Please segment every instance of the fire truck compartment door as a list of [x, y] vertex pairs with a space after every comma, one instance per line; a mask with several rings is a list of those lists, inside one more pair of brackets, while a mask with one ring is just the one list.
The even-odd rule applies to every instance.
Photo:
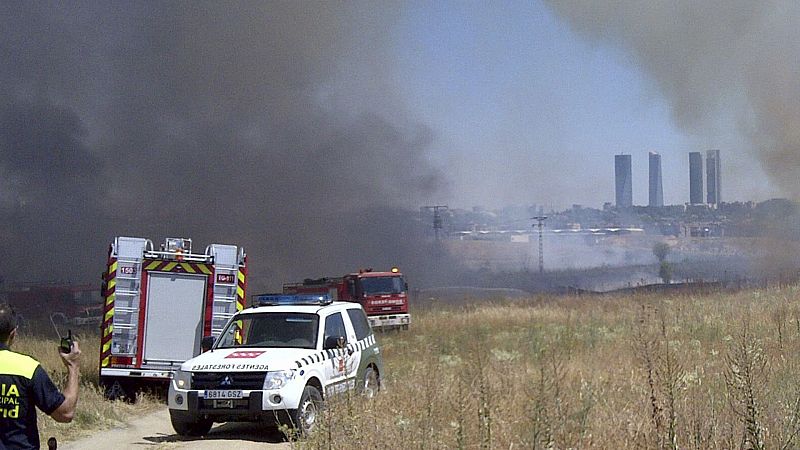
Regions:
[[168, 273], [150, 273], [147, 292], [146, 320], [144, 334], [143, 362], [174, 361], [183, 362], [195, 356], [199, 351], [203, 327], [203, 315], [206, 293], [206, 278], [202, 276]]

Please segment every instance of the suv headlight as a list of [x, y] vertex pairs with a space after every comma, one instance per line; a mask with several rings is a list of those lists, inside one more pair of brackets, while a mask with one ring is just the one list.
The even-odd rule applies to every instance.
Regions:
[[173, 380], [177, 388], [182, 389], [191, 389], [191, 372], [187, 372], [179, 370], [176, 370], [173, 374]]
[[295, 377], [295, 371], [291, 370], [284, 370], [282, 371], [273, 371], [267, 372], [264, 383], [263, 388], [265, 390], [273, 390], [280, 389], [283, 387], [291, 380]]

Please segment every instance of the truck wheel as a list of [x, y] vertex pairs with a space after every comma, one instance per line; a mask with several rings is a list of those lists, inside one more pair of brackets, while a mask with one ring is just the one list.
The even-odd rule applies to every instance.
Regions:
[[368, 367], [365, 372], [364, 375], [363, 394], [368, 398], [374, 398], [378, 393], [380, 389], [380, 383], [379, 374], [372, 367]]
[[212, 420], [196, 417], [186, 412], [170, 410], [170, 417], [172, 425], [177, 434], [184, 436], [202, 436], [207, 434], [210, 430], [213, 424]]
[[318, 389], [312, 385], [308, 385], [304, 388], [298, 408], [292, 418], [294, 422], [293, 426], [301, 436], [307, 436], [314, 431], [321, 417], [321, 412], [323, 399]]

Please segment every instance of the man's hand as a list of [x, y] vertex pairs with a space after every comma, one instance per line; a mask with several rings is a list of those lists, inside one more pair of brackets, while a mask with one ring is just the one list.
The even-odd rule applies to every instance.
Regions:
[[59, 354], [64, 364], [67, 368], [78, 367], [81, 351], [79, 347], [78, 341], [73, 341], [70, 353], [62, 353], [59, 349]]
[[71, 422], [74, 416], [78, 398], [78, 393], [80, 373], [79, 359], [81, 352], [77, 341], [73, 341], [70, 353], [62, 353], [59, 349], [59, 354], [64, 364], [68, 370], [67, 384], [63, 392], [65, 399], [57, 409], [50, 416], [58, 422], [66, 423]]

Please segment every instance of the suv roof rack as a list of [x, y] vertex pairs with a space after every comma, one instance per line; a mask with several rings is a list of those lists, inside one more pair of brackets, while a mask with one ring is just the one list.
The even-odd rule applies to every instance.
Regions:
[[262, 294], [254, 296], [253, 306], [295, 305], [315, 305], [324, 306], [332, 303], [334, 301], [329, 294]]

